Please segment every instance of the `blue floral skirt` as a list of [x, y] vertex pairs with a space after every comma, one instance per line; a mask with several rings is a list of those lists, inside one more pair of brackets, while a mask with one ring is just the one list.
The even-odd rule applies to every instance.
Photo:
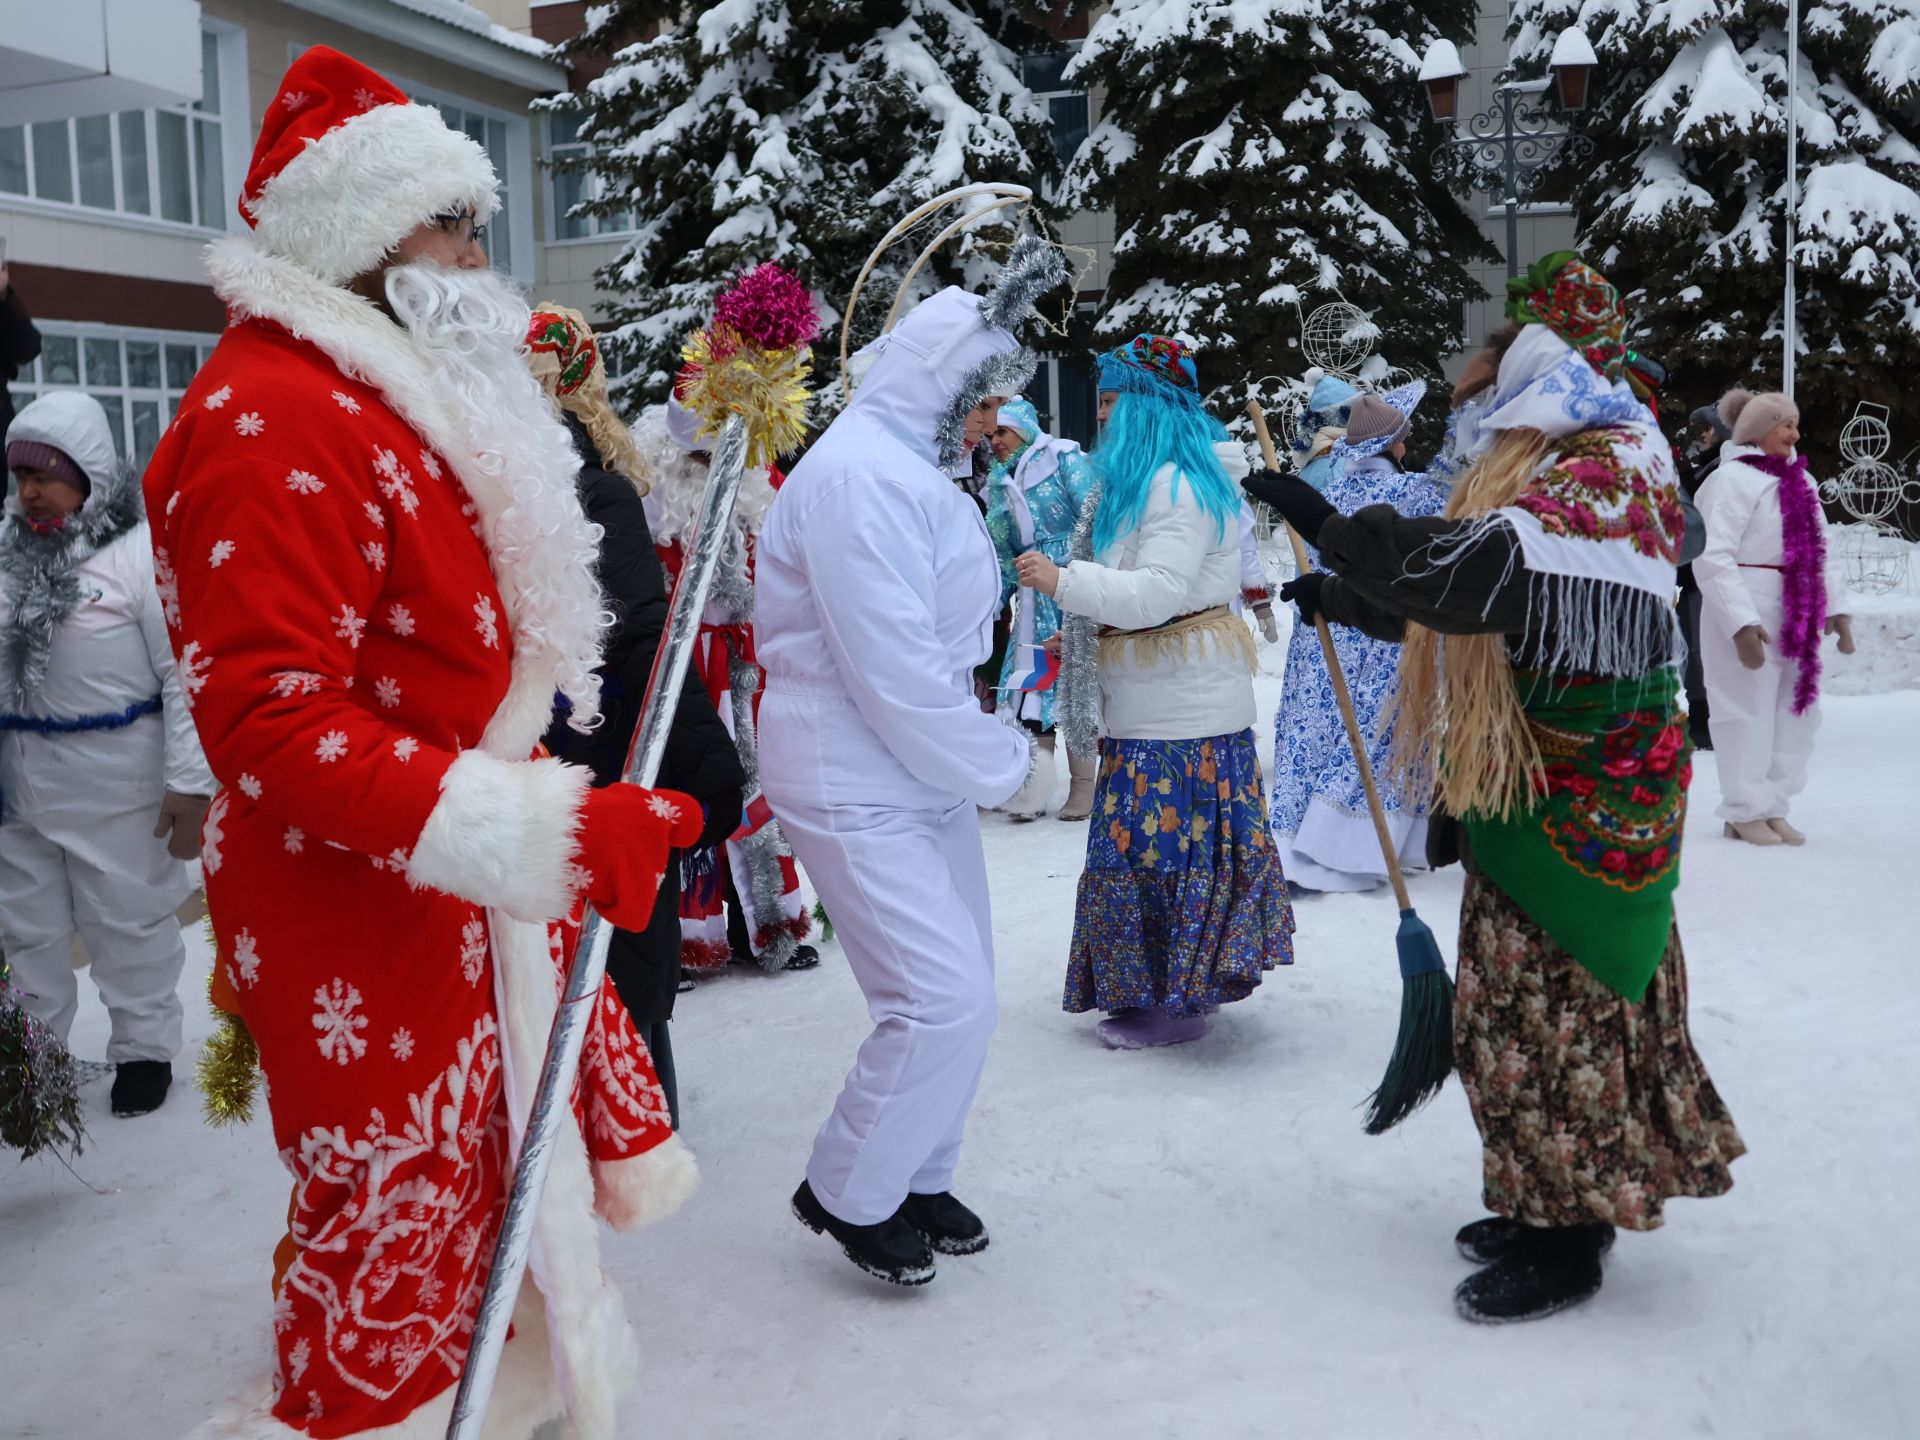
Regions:
[[1063, 1004], [1069, 1012], [1163, 1006], [1174, 1015], [1190, 1016], [1249, 996], [1273, 966], [1291, 964], [1294, 923], [1280, 860], [1269, 835], [1262, 779], [1252, 729], [1237, 734], [1189, 740], [1104, 740], [1086, 862], [1081, 879]]

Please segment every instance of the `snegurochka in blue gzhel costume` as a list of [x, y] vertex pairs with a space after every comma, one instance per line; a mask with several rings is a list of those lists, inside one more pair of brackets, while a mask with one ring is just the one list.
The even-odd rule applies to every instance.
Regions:
[[1204, 410], [1192, 355], [1178, 340], [1145, 334], [1101, 358], [1098, 381], [1105, 428], [1091, 459], [1096, 480], [1065, 568], [1040, 553], [1022, 555], [1015, 566], [1022, 584], [1052, 595], [1066, 614], [1064, 728], [1074, 749], [1103, 727], [1097, 793], [1079, 891], [1063, 1005], [1069, 1012], [1107, 1011], [1098, 1033], [1109, 1047], [1134, 1049], [1193, 1040], [1204, 1033], [1215, 1008], [1251, 995], [1267, 970], [1291, 962], [1293, 922], [1282, 869], [1270, 838], [1254, 735], [1254, 637], [1231, 607], [1242, 589], [1238, 482], [1248, 471], [1244, 452]]
[[1623, 379], [1625, 316], [1613, 284], [1565, 251], [1510, 282], [1509, 316], [1520, 325], [1479, 417], [1473, 458], [1439, 518], [1408, 518], [1381, 504], [1344, 515], [1308, 485], [1284, 476], [1254, 487], [1318, 547], [1327, 567], [1282, 590], [1303, 612], [1404, 643], [1395, 716], [1397, 773], [1433, 774], [1465, 869], [1453, 1052], [1483, 1144], [1483, 1199], [1494, 1215], [1465, 1226], [1455, 1244], [1482, 1268], [1455, 1291], [1464, 1318], [1496, 1323], [1548, 1315], [1596, 1294], [1616, 1229], [1655, 1230], [1668, 1198], [1717, 1196], [1731, 1187], [1730, 1164], [1745, 1148], [1689, 1038], [1686, 966], [1673, 911], [1691, 753], [1677, 697], [1679, 648], [1674, 596], [1686, 525], [1669, 445]]
[[[1289, 643], [1282, 701], [1276, 715], [1271, 827], [1294, 894], [1372, 889], [1387, 882], [1380, 844], [1316, 630], [1312, 625], [1295, 625]], [[1302, 474], [1335, 508], [1348, 513], [1380, 503], [1407, 517], [1439, 515], [1447, 502], [1448, 489], [1422, 473], [1401, 470], [1412, 415], [1425, 392], [1423, 381], [1381, 395], [1347, 393], [1347, 424], [1330, 446], [1318, 475]], [[1335, 626], [1332, 635], [1375, 773], [1385, 773], [1392, 735], [1383, 725], [1396, 686], [1400, 646], [1345, 626]], [[1404, 795], [1390, 786], [1381, 796], [1402, 869], [1424, 869], [1428, 806], [1424, 787], [1413, 786]]]
[[[1056, 661], [1047, 655], [1047, 645], [1060, 631], [1061, 613], [1054, 597], [1020, 586], [1014, 568], [1017, 556], [1034, 550], [1061, 564], [1067, 563], [1073, 532], [1094, 477], [1086, 455], [1077, 443], [1047, 434], [1031, 401], [1020, 397], [1000, 407], [997, 425], [990, 441], [995, 459], [988, 476], [986, 524], [1001, 568], [1003, 602], [1014, 601], [1013, 627], [998, 682], [998, 711], [1035, 735], [1041, 755], [1030, 780], [1005, 808], [1014, 820], [1036, 820], [1046, 813], [1055, 787]], [[1096, 755], [1090, 747], [1078, 753], [1069, 748], [1071, 789], [1058, 818], [1065, 821], [1086, 820], [1091, 812]]]

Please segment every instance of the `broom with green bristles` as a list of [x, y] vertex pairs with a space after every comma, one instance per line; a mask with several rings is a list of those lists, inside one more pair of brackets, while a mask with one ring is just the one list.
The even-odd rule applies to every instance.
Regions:
[[[1315, 615], [1317, 633], [1400, 912], [1396, 944], [1403, 981], [1402, 1007], [1397, 1039], [1382, 1082], [1369, 1099], [1365, 1130], [1374, 1136], [1385, 1133], [1439, 1092], [1453, 1067], [1452, 1022], [1454, 987], [1434, 935], [1412, 906], [1350, 694], [1325, 616]], [[1278, 471], [1280, 462], [1259, 403], [1249, 402], [1248, 409], [1268, 468]], [[1303, 542], [1291, 525], [1285, 525], [1299, 572], [1304, 575], [1312, 570]]]

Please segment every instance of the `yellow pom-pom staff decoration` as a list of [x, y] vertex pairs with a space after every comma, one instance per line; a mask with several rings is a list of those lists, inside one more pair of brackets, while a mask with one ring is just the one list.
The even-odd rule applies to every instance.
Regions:
[[749, 437], [748, 466], [769, 466], [805, 440], [810, 395], [805, 382], [812, 373], [810, 346], [820, 327], [814, 300], [798, 278], [774, 263], [756, 266], [716, 301], [712, 323], [690, 337], [681, 350], [686, 367], [674, 391], [681, 404], [699, 419], [702, 439], [717, 439], [729, 416], [741, 415]]

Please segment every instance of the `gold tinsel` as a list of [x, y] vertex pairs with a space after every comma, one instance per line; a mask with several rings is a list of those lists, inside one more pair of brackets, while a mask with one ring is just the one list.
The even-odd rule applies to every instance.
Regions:
[[[208, 975], [209, 1001], [218, 1025], [204, 1045], [196, 1063], [196, 1082], [202, 1094], [204, 1117], [209, 1124], [223, 1127], [251, 1121], [260, 1080], [258, 1046], [241, 1016], [224, 1010], [213, 1001], [214, 975]], [[209, 919], [207, 929], [214, 942], [216, 968], [220, 963], [218, 942]]]
[[811, 350], [807, 346], [767, 351], [745, 343], [723, 326], [698, 331], [683, 345], [682, 359], [695, 368], [680, 390], [680, 403], [700, 418], [702, 439], [716, 439], [730, 414], [744, 417], [749, 438], [747, 466], [765, 467], [799, 446], [806, 433], [806, 419], [810, 396], [804, 381], [811, 375]]

